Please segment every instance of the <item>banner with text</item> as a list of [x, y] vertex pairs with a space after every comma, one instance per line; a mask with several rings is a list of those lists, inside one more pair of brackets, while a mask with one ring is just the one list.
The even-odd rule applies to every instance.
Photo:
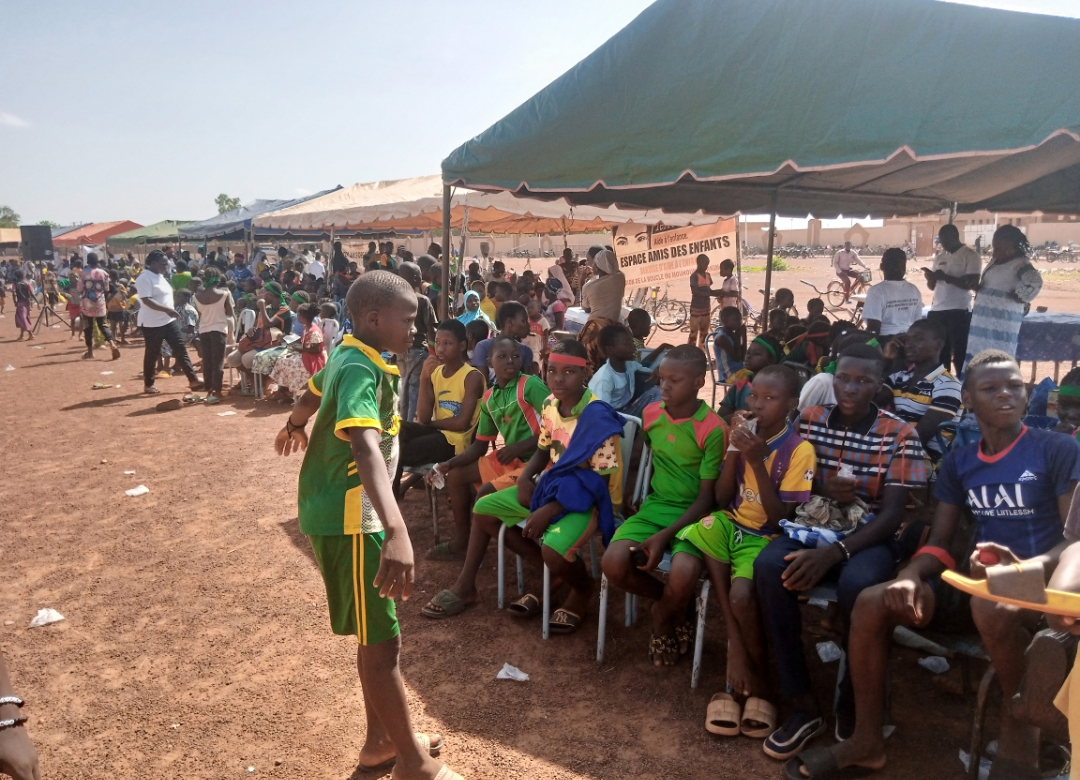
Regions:
[[649, 229], [643, 227], [623, 226], [619, 228], [614, 247], [621, 271], [626, 275], [626, 290], [646, 286], [668, 284], [686, 280], [695, 271], [697, 257], [702, 254], [709, 256], [711, 272], [715, 274], [720, 262], [726, 259], [736, 262], [737, 220], [733, 218], [706, 225], [671, 228], [660, 227]]

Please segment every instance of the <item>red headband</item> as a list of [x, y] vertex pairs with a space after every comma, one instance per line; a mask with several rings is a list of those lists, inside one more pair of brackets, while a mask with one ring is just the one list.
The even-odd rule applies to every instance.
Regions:
[[557, 353], [551, 353], [548, 357], [548, 362], [552, 363], [569, 365], [581, 367], [587, 367], [586, 359], [569, 355]]

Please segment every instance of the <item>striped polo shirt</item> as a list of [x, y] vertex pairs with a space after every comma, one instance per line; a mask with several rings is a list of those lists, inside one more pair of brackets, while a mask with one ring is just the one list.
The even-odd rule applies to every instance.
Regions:
[[[895, 415], [914, 427], [927, 411], [939, 411], [949, 414], [954, 425], [959, 421], [962, 408], [961, 383], [941, 365], [921, 379], [913, 381], [914, 375], [911, 368], [891, 374], [884, 382], [893, 391]], [[932, 458], [939, 459], [943, 454], [935, 436], [931, 437], [926, 446]], [[951, 429], [942, 432], [947, 443], [953, 435]]]
[[823, 482], [837, 475], [841, 464], [849, 465], [854, 474], [856, 495], [867, 504], [871, 513], [876, 513], [883, 488], [894, 485], [912, 488], [925, 487], [927, 480], [925, 452], [913, 427], [896, 416], [872, 405], [864, 419], [851, 426], [844, 426], [840, 421], [840, 414], [835, 406], [812, 406], [802, 412], [799, 423], [799, 435], [813, 445], [817, 459], [815, 478], [815, 493], [820, 493]]

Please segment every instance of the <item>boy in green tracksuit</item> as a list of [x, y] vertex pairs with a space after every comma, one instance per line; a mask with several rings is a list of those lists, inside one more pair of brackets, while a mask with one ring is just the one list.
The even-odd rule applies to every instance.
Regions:
[[[324, 369], [315, 375], [274, 442], [279, 455], [306, 449], [298, 486], [299, 524], [309, 538], [326, 588], [333, 633], [358, 637], [357, 665], [364, 696], [367, 730], [359, 761], [362, 772], [398, 765], [395, 777], [405, 780], [451, 780], [459, 776], [431, 757], [443, 747], [441, 737], [413, 733], [398, 663], [400, 636], [393, 597], [408, 598], [413, 585], [413, 556], [411, 542], [390, 485], [398, 461], [397, 368], [383, 361], [381, 352], [401, 354], [411, 347], [415, 332], [416, 296], [406, 280], [385, 271], [368, 272], [350, 287], [345, 301], [353, 323], [353, 331], [330, 356]], [[310, 439], [304, 429], [311, 416], [316, 417]]]

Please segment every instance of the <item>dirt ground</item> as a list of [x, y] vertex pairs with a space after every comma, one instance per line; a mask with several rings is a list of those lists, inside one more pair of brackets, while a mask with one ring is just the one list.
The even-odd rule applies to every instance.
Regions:
[[[6, 512], [0, 530], [0, 644], [27, 712], [46, 778], [229, 778], [253, 774], [284, 778], [352, 778], [363, 735], [362, 702], [354, 666], [354, 642], [330, 634], [322, 584], [296, 520], [295, 490], [300, 458], [279, 459], [270, 445], [288, 410], [277, 404], [227, 397], [222, 405], [156, 412], [155, 403], [184, 393], [184, 379], [159, 380], [163, 396], [141, 396], [141, 346], [127, 347], [119, 361], [79, 359], [83, 348], [62, 329], [48, 329], [33, 343], [17, 343], [11, 306], [0, 324], [0, 367], [0, 390], [9, 454], [2, 496]], [[402, 664], [416, 727], [446, 736], [445, 760], [467, 778], [779, 778], [780, 767], [747, 738], [717, 739], [702, 729], [706, 703], [723, 684], [724, 630], [716, 604], [710, 605], [701, 686], [690, 691], [690, 663], [655, 671], [646, 659], [647, 621], [623, 628], [621, 593], [611, 599], [607, 658], [597, 666], [595, 613], [575, 636], [541, 640], [539, 623], [522, 624], [496, 611], [494, 549], [480, 577], [481, 603], [459, 618], [435, 623], [419, 615], [424, 601], [454, 580], [455, 564], [426, 562], [422, 553], [434, 543], [430, 514], [422, 491], [412, 491], [403, 506], [418, 555], [418, 589], [400, 609], [404, 640]], [[955, 668], [944, 681], [917, 666], [918, 653], [897, 649], [892, 658], [892, 718], [897, 725], [882, 778], [961, 778], [958, 750], [966, 747], [974, 700], [949, 691], [960, 680]], [[832, 637], [819, 625], [823, 612], [807, 605], [805, 643], [820, 698], [828, 702], [837, 665], [818, 662], [813, 644]], [[30, 619], [42, 606], [60, 610], [66, 621], [29, 630]], [[533, 675], [526, 683], [494, 680], [505, 661]], [[801, 270], [777, 275], [775, 283], [802, 292], [797, 278], [814, 278]], [[1066, 301], [1072, 275], [1058, 292], [1056, 279], [1039, 302]], [[151, 491], [133, 499], [123, 492], [142, 483]], [[540, 588], [540, 572], [526, 572], [530, 589]], [[115, 387], [92, 391], [96, 381]]]

